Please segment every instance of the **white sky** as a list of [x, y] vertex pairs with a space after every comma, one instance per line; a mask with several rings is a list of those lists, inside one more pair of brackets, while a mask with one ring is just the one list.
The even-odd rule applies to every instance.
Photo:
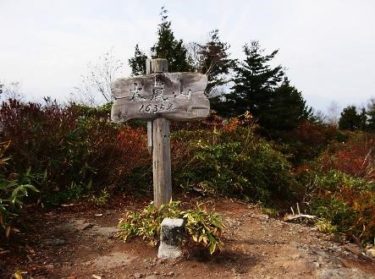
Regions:
[[[309, 104], [318, 109], [325, 110], [333, 100], [341, 106], [351, 104], [362, 105], [375, 94], [375, 0], [250, 0], [237, 1], [169, 0], [129, 1], [121, 0], [91, 1], [67, 0], [62, 1], [44, 0], [0, 0], [0, 82], [20, 81], [23, 92], [29, 100], [39, 100], [44, 96], [50, 96], [59, 100], [66, 100], [73, 87], [79, 85], [81, 75], [87, 74], [87, 64], [97, 60], [99, 56], [113, 47], [115, 56], [126, 62], [133, 55], [135, 43], [139, 43], [141, 48], [148, 53], [151, 45], [155, 42], [157, 27], [160, 21], [160, 6], [166, 6], [175, 36], [187, 43], [193, 41], [201, 42], [207, 40], [209, 31], [216, 28], [220, 30], [221, 39], [231, 44], [232, 58], [242, 57], [242, 45], [253, 40], [259, 40], [262, 46], [269, 52], [275, 49], [280, 49], [276, 62], [287, 68], [287, 74], [294, 85], [302, 91]], [[129, 75], [128, 66], [123, 75]]]

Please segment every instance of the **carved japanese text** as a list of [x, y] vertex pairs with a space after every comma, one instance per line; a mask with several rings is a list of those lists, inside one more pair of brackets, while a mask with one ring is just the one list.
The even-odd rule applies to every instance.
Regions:
[[135, 118], [151, 119], [162, 116], [171, 119], [183, 120], [186, 119], [202, 118], [208, 115], [209, 111], [209, 103], [207, 98], [204, 94], [204, 90], [207, 84], [207, 76], [195, 73], [160, 73], [126, 79], [120, 79], [112, 84], [112, 91], [115, 100], [112, 109], [112, 121], [120, 122]]

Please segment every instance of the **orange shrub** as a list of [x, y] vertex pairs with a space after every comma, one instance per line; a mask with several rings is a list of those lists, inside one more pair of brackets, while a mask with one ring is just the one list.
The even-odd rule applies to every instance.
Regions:
[[326, 151], [325, 151], [320, 160], [323, 170], [335, 169], [354, 176], [366, 178], [371, 180], [375, 180], [375, 136], [367, 134], [360, 134], [358, 135], [352, 135], [352, 139], [345, 143], [339, 143], [334, 145]]
[[222, 129], [224, 130], [222, 131], [228, 132], [232, 132], [236, 130], [240, 124], [240, 120], [237, 118], [230, 118], [228, 122], [224, 124]]
[[331, 170], [325, 173], [318, 173], [313, 178], [313, 191], [309, 203], [312, 213], [327, 219], [336, 227], [338, 231], [345, 233], [350, 236], [357, 238], [363, 241], [372, 241], [375, 234], [375, 183], [366, 180], [362, 178], [355, 177], [336, 170]]
[[142, 166], [146, 164], [150, 163], [150, 156], [147, 150], [147, 136], [146, 132], [144, 128], [133, 128], [126, 126], [119, 130], [116, 137], [118, 150], [120, 156], [116, 157], [122, 161], [117, 163], [117, 172], [119, 175], [128, 174], [135, 168]]

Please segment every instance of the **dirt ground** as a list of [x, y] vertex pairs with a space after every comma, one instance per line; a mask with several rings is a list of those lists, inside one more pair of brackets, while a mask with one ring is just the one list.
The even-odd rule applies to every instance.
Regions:
[[49, 211], [33, 212], [25, 223], [27, 233], [18, 233], [11, 245], [2, 245], [0, 252], [0, 278], [11, 278], [12, 274], [17, 271], [25, 278], [146, 278], [150, 279], [161, 278], [323, 278], [375, 278], [375, 261], [363, 256], [359, 248], [354, 244], [334, 242], [331, 236], [320, 233], [306, 225], [287, 223], [267, 216], [255, 205], [224, 199], [217, 200], [211, 203], [223, 216], [225, 221], [224, 240], [225, 247], [221, 253], [211, 257], [196, 253], [185, 254], [183, 258], [176, 260], [160, 260], [156, 258], [157, 248], [149, 246], [140, 240], [134, 240], [126, 244], [115, 237], [117, 224], [122, 213], [141, 206], [145, 203], [129, 199], [118, 203], [110, 208], [102, 209], [80, 204], [71, 204]]

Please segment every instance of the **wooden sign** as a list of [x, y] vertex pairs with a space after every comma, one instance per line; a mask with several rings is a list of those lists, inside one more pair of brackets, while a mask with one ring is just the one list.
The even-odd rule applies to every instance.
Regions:
[[146, 61], [146, 67], [148, 75], [125, 79], [118, 79], [111, 85], [112, 93], [115, 99], [112, 107], [111, 116], [112, 121], [117, 122], [123, 122], [135, 118], [149, 120], [147, 125], [148, 135], [148, 147], [153, 156], [153, 177], [154, 205], [158, 207], [169, 202], [172, 198], [171, 166], [170, 145], [170, 120], [187, 120], [203, 118], [209, 115], [210, 106], [208, 98], [204, 95], [204, 91], [207, 85], [207, 76], [199, 73], [189, 73], [185, 72], [169, 73], [167, 60], [159, 58]]
[[155, 119], [161, 117], [171, 120], [190, 120], [208, 117], [210, 106], [208, 98], [204, 95], [204, 91], [207, 85], [207, 76], [202, 74], [184, 72], [170, 73], [166, 72], [164, 73], [158, 73], [126, 79], [118, 79], [112, 85], [112, 93], [115, 99], [112, 108], [111, 117], [113, 122], [123, 122], [134, 118], [141, 119]]

